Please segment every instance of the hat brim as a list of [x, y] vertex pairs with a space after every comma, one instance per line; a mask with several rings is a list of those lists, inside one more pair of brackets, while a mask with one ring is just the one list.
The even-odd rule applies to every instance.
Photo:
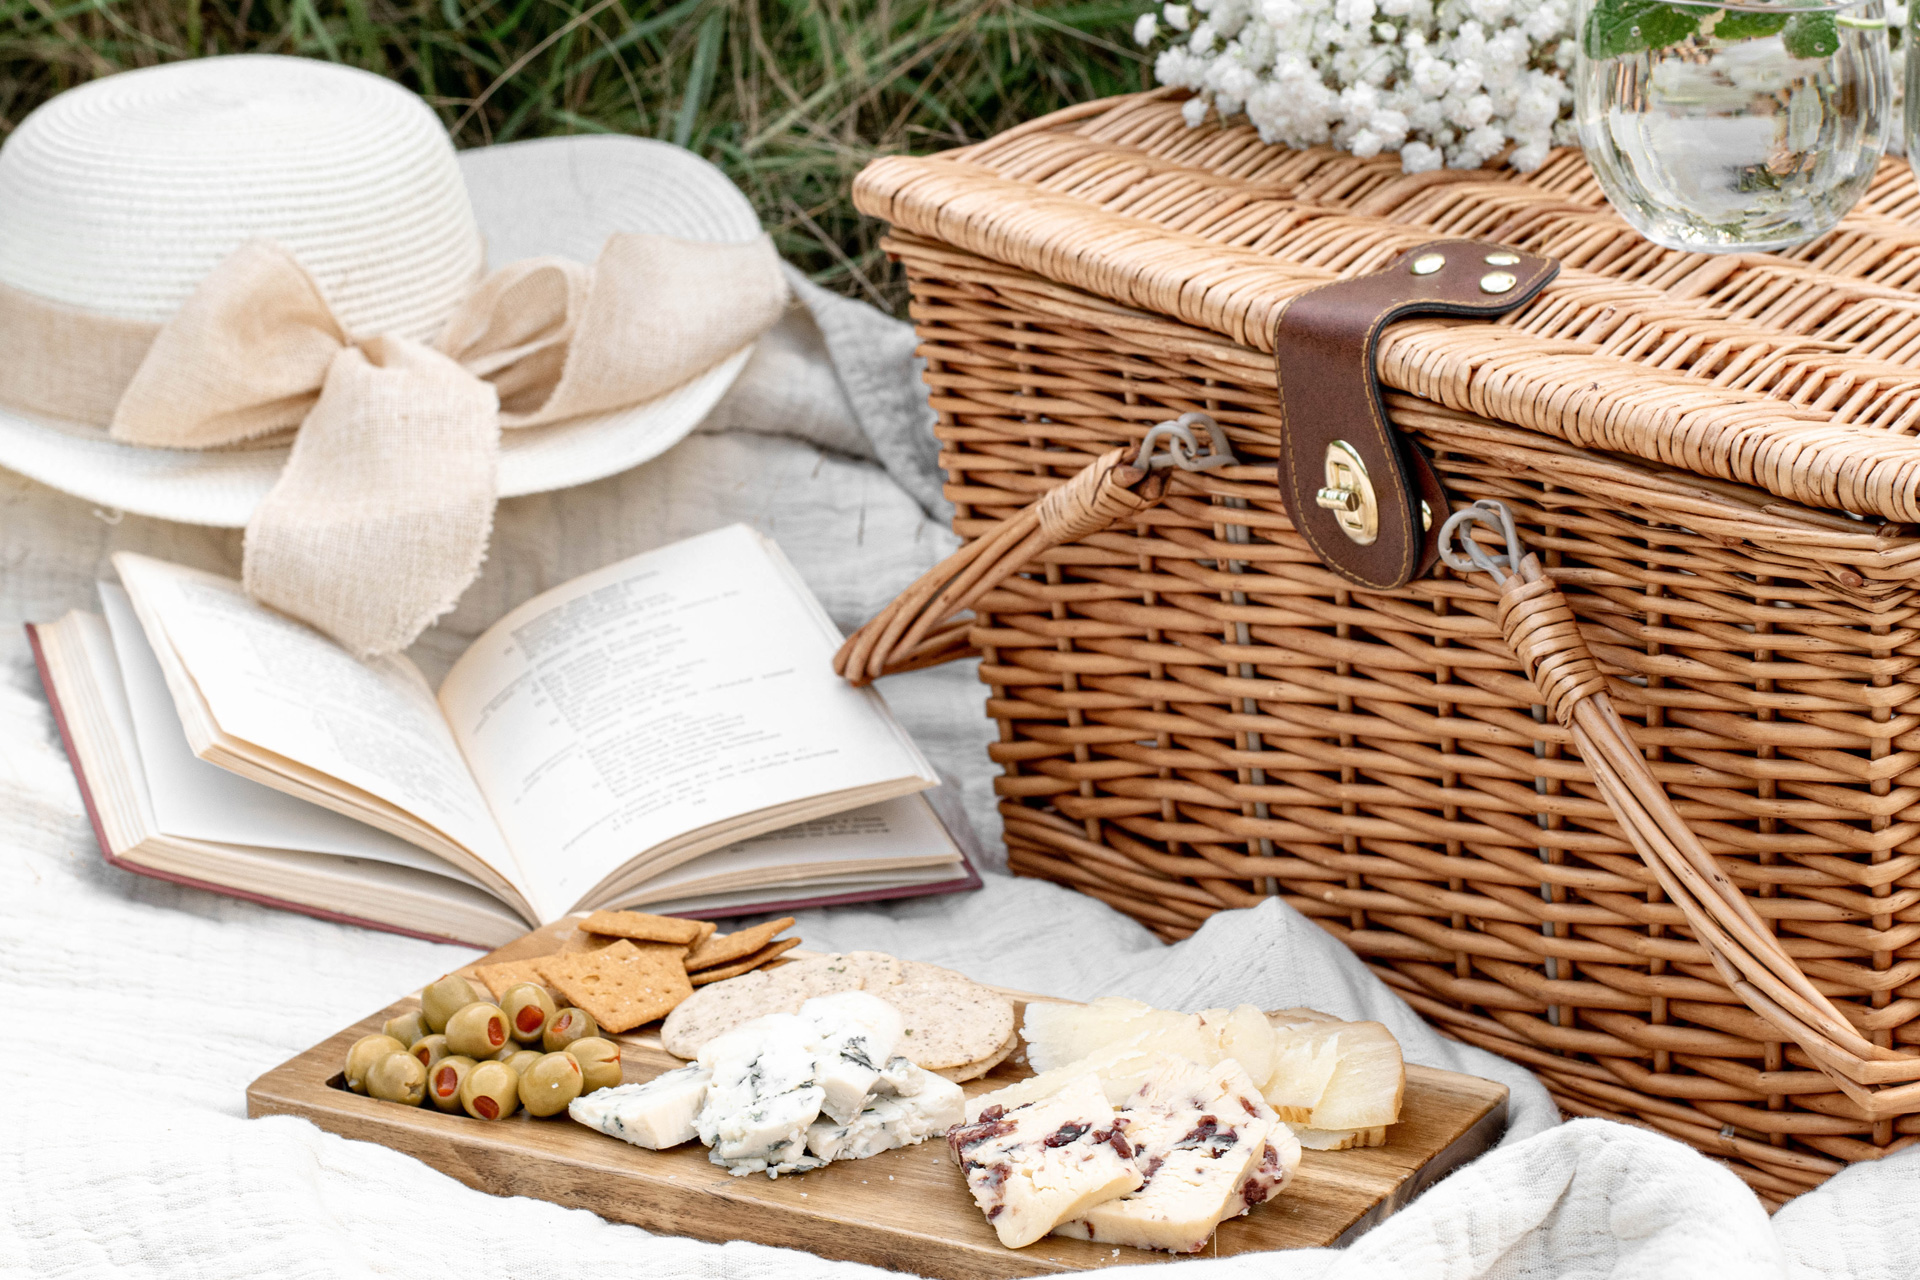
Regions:
[[[762, 231], [751, 205], [719, 170], [686, 150], [650, 140], [607, 135], [525, 141], [463, 152], [459, 159], [478, 222], [487, 242], [489, 269], [530, 256], [557, 255], [592, 262], [609, 233], [644, 232], [708, 242], [751, 241]], [[53, 421], [0, 408], [0, 465], [102, 506], [130, 513], [205, 526], [242, 528], [279, 476], [288, 455], [286, 446], [207, 451], [157, 449], [117, 444], [97, 428]], [[499, 460], [499, 496], [506, 497], [562, 489], [615, 474], [654, 458], [690, 433], [727, 391], [751, 355], [750, 346], [666, 395], [628, 410], [549, 426], [503, 431]]]

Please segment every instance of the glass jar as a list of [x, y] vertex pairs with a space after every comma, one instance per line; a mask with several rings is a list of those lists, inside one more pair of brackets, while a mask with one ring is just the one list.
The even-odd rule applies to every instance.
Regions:
[[1648, 0], [1580, 0], [1574, 89], [1576, 118], [1582, 146], [1601, 187], [1622, 217], [1646, 238], [1667, 248], [1704, 252], [1767, 251], [1801, 244], [1833, 227], [1867, 189], [1884, 146], [1891, 104], [1890, 58], [1883, 0], [1851, 4], [1755, 3], [1722, 7]]

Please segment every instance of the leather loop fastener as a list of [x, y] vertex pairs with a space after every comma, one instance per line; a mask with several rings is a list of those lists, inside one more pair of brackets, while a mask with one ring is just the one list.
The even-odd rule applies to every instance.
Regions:
[[[1428, 460], [1387, 419], [1374, 359], [1380, 332], [1392, 321], [1423, 315], [1495, 318], [1529, 302], [1559, 271], [1556, 261], [1494, 244], [1444, 239], [1408, 250], [1381, 272], [1322, 286], [1291, 299], [1276, 323], [1274, 347], [1281, 422], [1279, 484], [1290, 518], [1326, 567], [1357, 585], [1374, 589], [1396, 589], [1426, 570], [1436, 553], [1438, 528], [1447, 516], [1444, 492]], [[1422, 521], [1423, 500], [1431, 517]]]

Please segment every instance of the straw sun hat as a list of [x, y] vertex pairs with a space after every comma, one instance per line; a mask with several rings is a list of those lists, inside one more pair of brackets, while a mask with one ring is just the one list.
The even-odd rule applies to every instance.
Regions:
[[411, 92], [366, 72], [291, 57], [240, 56], [175, 63], [96, 80], [42, 105], [0, 146], [0, 465], [107, 507], [189, 523], [246, 528], [246, 586], [257, 598], [322, 628], [362, 655], [397, 650], [458, 599], [483, 560], [495, 498], [579, 485], [647, 461], [686, 435], [723, 394], [788, 299], [777, 259], [746, 199], [711, 164], [668, 144], [606, 136], [528, 141], [456, 154], [435, 115]]

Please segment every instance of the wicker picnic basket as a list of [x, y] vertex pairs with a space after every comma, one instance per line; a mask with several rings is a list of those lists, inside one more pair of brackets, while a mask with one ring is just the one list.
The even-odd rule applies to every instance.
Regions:
[[[1400, 174], [1396, 160], [1266, 147], [1248, 127], [1185, 126], [1176, 94], [1092, 102], [955, 152], [875, 161], [854, 188], [907, 271], [963, 551], [850, 641], [842, 662], [855, 679], [978, 652], [1012, 867], [1100, 897], [1171, 941], [1217, 912], [1277, 895], [1343, 941], [1439, 1028], [1539, 1072], [1566, 1111], [1652, 1125], [1722, 1160], [1774, 1204], [1920, 1136], [1920, 293], [1920, 194], [1904, 162], [1886, 161], [1869, 195], [1838, 230], [1789, 255], [1686, 256], [1641, 241], [1610, 211], [1577, 152], [1557, 152], [1542, 170]], [[1450, 510], [1504, 503], [1520, 543], [1505, 557], [1490, 505], [1442, 564], [1395, 587], [1370, 588], [1331, 570], [1290, 518], [1281, 485], [1275, 323], [1307, 290], [1380, 272], [1441, 236], [1557, 259], [1560, 274], [1502, 319], [1413, 318], [1383, 330], [1371, 357], [1391, 423], [1432, 463]], [[1146, 452], [1169, 443], [1176, 468], [1150, 468]]]

